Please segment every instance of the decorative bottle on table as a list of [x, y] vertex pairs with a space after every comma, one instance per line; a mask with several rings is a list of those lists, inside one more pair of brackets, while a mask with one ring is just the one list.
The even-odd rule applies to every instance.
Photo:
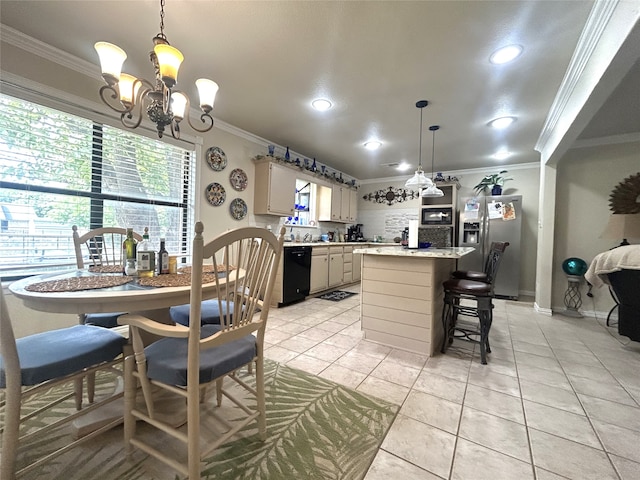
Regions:
[[160, 238], [160, 249], [158, 253], [158, 274], [169, 274], [169, 255], [166, 249], [165, 245], [166, 241], [165, 238]]
[[127, 228], [126, 238], [124, 242], [124, 253], [125, 269], [124, 274], [130, 276], [136, 276], [137, 274], [136, 264], [137, 242], [134, 237], [132, 228]]
[[153, 250], [149, 241], [148, 227], [145, 227], [142, 241], [137, 248], [137, 266], [138, 276], [143, 277], [153, 277], [155, 269], [155, 251]]

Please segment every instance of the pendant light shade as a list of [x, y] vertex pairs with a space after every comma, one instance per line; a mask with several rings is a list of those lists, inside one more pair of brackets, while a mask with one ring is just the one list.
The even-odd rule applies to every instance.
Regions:
[[429, 178], [425, 176], [422, 167], [421, 158], [423, 115], [422, 110], [428, 105], [428, 101], [424, 100], [416, 102], [416, 107], [420, 109], [419, 153], [419, 164], [414, 176], [407, 180], [405, 184], [405, 188], [415, 188], [420, 189], [433, 186], [433, 182]]
[[[433, 183], [423, 191], [421, 195], [423, 197], [440, 197], [444, 196], [444, 192], [435, 185], [435, 182], [431, 182]], [[428, 128], [433, 133], [432, 152], [432, 177], [433, 179], [435, 168], [434, 170], [435, 138], [435, 133], [440, 127], [436, 125], [433, 125]]]

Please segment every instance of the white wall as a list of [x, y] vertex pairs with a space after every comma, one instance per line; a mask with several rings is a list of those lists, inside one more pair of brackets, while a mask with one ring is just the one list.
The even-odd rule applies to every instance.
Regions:
[[[564, 293], [567, 287], [566, 277], [561, 268], [562, 261], [569, 257], [580, 257], [589, 264], [594, 256], [619, 244], [622, 239], [616, 240], [601, 238], [611, 212], [609, 208], [609, 196], [614, 188], [627, 177], [640, 171], [640, 142], [570, 149], [558, 165], [557, 186], [557, 201], [555, 225], [554, 265], [553, 280], [553, 308], [558, 311], [564, 309]], [[582, 290], [583, 310], [593, 312], [600, 316], [607, 313], [613, 304], [607, 288], [595, 289], [593, 301], [586, 296], [587, 288], [583, 285]]]

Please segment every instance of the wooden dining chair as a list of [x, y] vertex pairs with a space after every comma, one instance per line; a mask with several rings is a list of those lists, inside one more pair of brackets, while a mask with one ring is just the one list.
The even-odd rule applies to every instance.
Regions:
[[[193, 244], [190, 307], [192, 315], [199, 316], [205, 291], [215, 287], [220, 308], [229, 312], [229, 302], [235, 302], [235, 313], [222, 315], [220, 325], [204, 325], [192, 320], [188, 326], [160, 324], [139, 315], [124, 315], [118, 322], [130, 326], [134, 353], [125, 359], [125, 441], [130, 453], [133, 446], [151, 455], [194, 480], [200, 478], [202, 459], [250, 423], [257, 421], [259, 436], [263, 441], [266, 437], [266, 424], [263, 355], [263, 346], [270, 301], [283, 245], [285, 228], [281, 229], [279, 237], [262, 228], [248, 227], [229, 231], [204, 244], [202, 222], [197, 222]], [[186, 425], [177, 429], [159, 414], [155, 403], [157, 392], [163, 390], [186, 400]], [[170, 448], [160, 449], [137, 434], [136, 421], [143, 421], [185, 444], [187, 462], [180, 461]], [[201, 409], [214, 417], [215, 422], [228, 430], [214, 438], [201, 439]], [[234, 417], [240, 415], [245, 418], [225, 418], [219, 413], [223, 395], [239, 407]], [[247, 406], [227, 388], [235, 383], [246, 389], [254, 400]], [[255, 365], [255, 388], [246, 383], [236, 372], [249, 364]], [[142, 330], [164, 337], [145, 347], [141, 337]], [[206, 387], [213, 384], [217, 387], [215, 407], [206, 394]], [[219, 273], [203, 279], [203, 266], [206, 261]], [[142, 386], [144, 405], [138, 405], [136, 399], [138, 383]], [[150, 435], [146, 429], [147, 438], [159, 445], [157, 435]]]
[[59, 384], [73, 384], [87, 375], [122, 362], [123, 347], [127, 340], [113, 331], [95, 326], [81, 325], [49, 331], [20, 338], [16, 340], [3, 293], [0, 287], [0, 389], [4, 389], [4, 400], [0, 401], [0, 410], [4, 410], [4, 421], [2, 425], [2, 444], [0, 474], [1, 480], [9, 480], [28, 473], [45, 462], [60, 455], [76, 445], [88, 440], [120, 423], [122, 419], [111, 421], [89, 434], [64, 445], [60, 448], [47, 452], [43, 457], [32, 459], [33, 452], [24, 452], [25, 463], [16, 468], [20, 444], [32, 438], [42, 439], [45, 433], [118, 398], [118, 395], [105, 397], [82, 408], [76, 403], [77, 410], [72, 414], [61, 417], [58, 408], [50, 417], [55, 419], [35, 431], [30, 428], [28, 433], [21, 432], [21, 424], [72, 397], [76, 394], [71, 386], [59, 398], [24, 415], [21, 413], [23, 402]]
[[[72, 226], [77, 268], [82, 269], [86, 268], [100, 273], [118, 273], [123, 270], [126, 259], [123, 258], [123, 243], [126, 237], [126, 229], [118, 227], [104, 227], [91, 230], [82, 235], [78, 234], [78, 226]], [[118, 327], [117, 318], [124, 312], [109, 312], [101, 313], [79, 314], [79, 324], [89, 324], [109, 328]], [[142, 236], [134, 231], [134, 237], [138, 242], [142, 241]]]
[[[98, 273], [118, 273], [122, 271], [126, 260], [123, 256], [123, 243], [126, 237], [126, 228], [116, 227], [103, 227], [90, 230], [82, 235], [79, 234], [77, 225], [73, 225], [72, 229], [77, 268], [84, 269]], [[93, 325], [101, 327], [114, 329], [124, 336], [128, 336], [128, 331], [118, 325], [117, 318], [127, 312], [117, 312], [93, 313], [82, 313], [78, 315], [79, 324]], [[87, 395], [89, 402], [93, 402], [95, 389], [95, 372], [86, 376], [87, 386]], [[77, 391], [82, 395], [82, 379], [78, 379]], [[142, 241], [142, 236], [134, 231], [134, 237], [138, 242]]]

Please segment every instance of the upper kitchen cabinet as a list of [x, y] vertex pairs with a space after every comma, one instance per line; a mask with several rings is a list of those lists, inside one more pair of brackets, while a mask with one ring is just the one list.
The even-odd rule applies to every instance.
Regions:
[[[298, 166], [281, 163], [272, 157], [260, 156], [254, 159], [255, 167], [254, 214], [269, 214], [287, 217], [291, 225], [312, 225], [318, 221], [329, 221], [343, 223], [355, 223], [357, 216], [357, 190], [343, 183], [339, 183], [334, 174], [333, 180], [326, 174]], [[351, 184], [356, 182], [352, 179]]]
[[296, 185], [296, 171], [273, 162], [265, 161], [255, 163], [255, 173], [254, 210], [255, 214], [269, 214], [283, 216], [292, 216], [294, 212]]
[[357, 190], [349, 188], [343, 185], [333, 185], [331, 189], [326, 192], [319, 200], [326, 206], [321, 210], [322, 214], [319, 218], [320, 221], [328, 221], [344, 223], [355, 223], [357, 218]]

